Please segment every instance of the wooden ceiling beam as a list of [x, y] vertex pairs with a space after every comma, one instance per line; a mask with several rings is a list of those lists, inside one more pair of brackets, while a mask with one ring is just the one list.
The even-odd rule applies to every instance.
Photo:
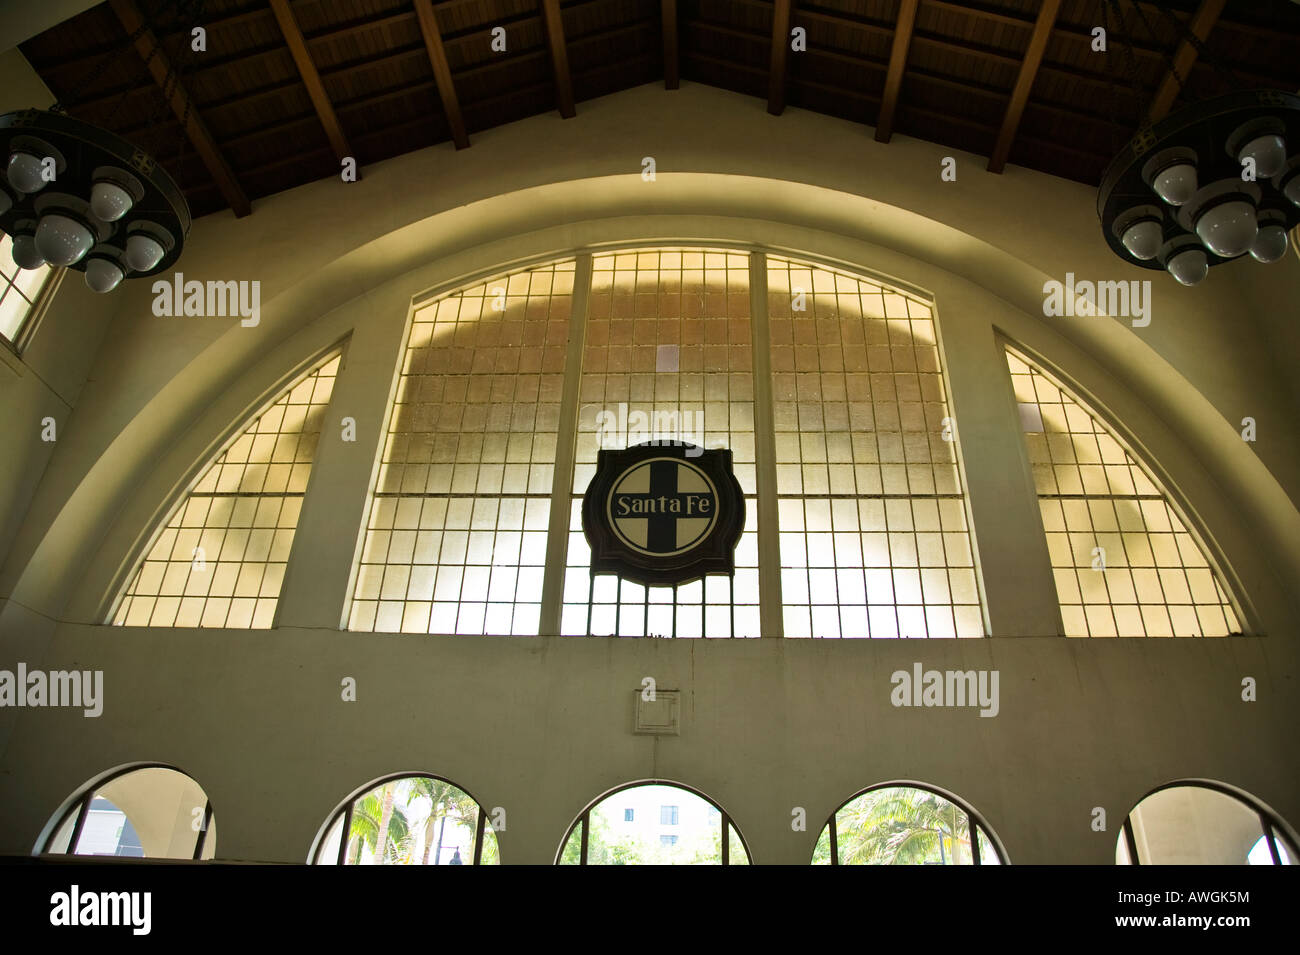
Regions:
[[470, 144], [441, 35], [431, 0], [414, 0], [416, 13], [439, 94], [456, 149], [467, 148]]
[[[350, 37], [381, 28], [417, 20], [417, 13], [413, 9], [370, 20], [356, 21], [347, 25], [323, 30], [304, 38], [309, 49], [316, 45]], [[260, 59], [278, 55], [283, 48], [279, 44], [242, 51], [206, 64], [195, 72], [201, 74], [211, 70], [220, 70], [233, 65], [247, 65]], [[92, 108], [114, 102], [124, 95], [129, 96], [153, 88], [147, 86], [117, 90], [78, 105]], [[537, 19], [538, 14], [527, 14], [522, 19], [514, 18], [501, 21], [506, 24], [518, 21]], [[273, 12], [268, 6], [264, 12], [269, 15]], [[458, 4], [450, 3], [443, 6], [452, 8]], [[44, 75], [45, 67], [38, 70]]]
[[909, 46], [911, 42], [918, 0], [901, 0], [892, 42], [889, 62], [882, 99], [876, 122], [875, 139], [886, 144], [891, 138]]
[[[912, 43], [962, 55], [967, 55], [986, 62], [1019, 67], [1022, 59], [991, 48], [975, 46], [943, 37], [913, 30]], [[799, 15], [802, 20], [821, 23], [839, 29], [849, 28], [859, 32], [880, 35], [890, 35], [892, 30], [868, 19], [849, 14], [831, 15], [800, 6]], [[1040, 71], [1053, 73], [1106, 90], [1114, 88], [1114, 78], [1108, 74], [1096, 74], [1044, 60], [1040, 66]], [[1234, 66], [1235, 72], [1250, 79], [1276, 86], [1276, 81], [1256, 73], [1249, 73]], [[767, 6], [759, 0], [731, 0], [744, 6]], [[1137, 52], [1147, 52], [1153, 57], [1166, 57], [1161, 51], [1138, 48]], [[1086, 38], [1091, 41], [1089, 33]]]
[[779, 116], [785, 108], [787, 66], [789, 49], [791, 9], [792, 5], [791, 0], [774, 0], [769, 79], [768, 113]]
[[[910, 113], [950, 126], [960, 126], [985, 135], [993, 134], [994, 126], [978, 121], [917, 106], [908, 108]], [[691, 51], [683, 51], [683, 58], [706, 64], [719, 69], [727, 69], [748, 74], [757, 78], [765, 75], [761, 68]], [[1087, 161], [1106, 162], [1110, 157], [1062, 144], [1023, 135], [1020, 140], [1038, 147], [1049, 149]], [[859, 101], [868, 105], [879, 104], [883, 98], [858, 90], [853, 90], [802, 79], [801, 85], [831, 94]]]
[[[1183, 83], [1189, 76], [1198, 56], [1198, 50], [1189, 38], [1184, 38], [1179, 45], [1171, 65], [1172, 69], [1166, 74], [1146, 113], [1146, 123], [1153, 124], [1166, 116], [1177, 98]], [[1224, 8], [1226, 0], [1202, 0], [1188, 27], [1191, 34], [1202, 43], [1206, 41]]]
[[[79, 66], [86, 69], [90, 60], [111, 55], [123, 49], [119, 41], [112, 44], [83, 52], [72, 57], [63, 58], [59, 60], [42, 63], [39, 68], [41, 75], [46, 76]], [[210, 33], [214, 30], [236, 25], [270, 16], [272, 12], [269, 7], [261, 5], [259, 0], [259, 5], [254, 8], [205, 21], [202, 25]], [[160, 33], [163, 44], [184, 36], [188, 44], [192, 27]]]
[[[924, 5], [985, 20], [1032, 30], [1035, 21], [983, 7], [950, 0], [921, 0]], [[1262, 27], [1220, 18], [1215, 25], [1216, 29], [1273, 39], [1277, 37], [1277, 28]], [[1053, 35], [1058, 38], [1090, 45], [1093, 41], [1092, 30], [1057, 21]], [[1125, 54], [1131, 51], [1137, 58], [1167, 60], [1168, 51], [1138, 43], [1130, 45], [1127, 38], [1119, 37], [1114, 41], [1122, 47]], [[1277, 86], [1276, 79], [1240, 66], [1233, 66], [1233, 70], [1241, 76], [1266, 87]], [[1175, 9], [1171, 15], [1181, 21], [1187, 21], [1191, 16]], [[1160, 12], [1158, 5], [1141, 1], [1138, 5]]]
[[551, 56], [557, 103], [557, 107], [562, 117], [571, 118], [576, 115], [572, 85], [559, 0], [540, 0], [547, 41]]
[[183, 83], [179, 81], [157, 40], [147, 28], [140, 12], [133, 0], [110, 0], [111, 7], [128, 35], [136, 37], [135, 46], [158, 85], [165, 90], [171, 87], [170, 106], [185, 125], [185, 131], [237, 218], [251, 213], [251, 205], [231, 168], [218, 148], [202, 119]]
[[[993, 127], [964, 117], [955, 117], [917, 106], [913, 111], [917, 116], [986, 134], [993, 133]], [[1104, 161], [1107, 157], [1061, 144], [1022, 135], [1021, 140], [1036, 147], [1048, 149], [1079, 159], [1096, 162]], [[719, 68], [733, 69], [748, 73], [758, 79], [767, 75], [761, 68], [744, 65], [689, 51], [683, 51], [683, 58], [700, 62]], [[313, 160], [328, 152], [325, 146], [293, 157], [278, 159], [245, 171], [247, 176], [259, 176], [296, 161]], [[801, 81], [802, 85], [858, 101], [868, 106], [880, 103], [880, 97], [857, 90], [849, 90], [809, 81]], [[403, 121], [361, 134], [354, 138], [360, 141], [389, 138], [396, 132], [428, 122], [427, 116]], [[546, 82], [464, 106], [469, 111], [492, 107], [516, 97], [534, 94], [550, 86]], [[377, 97], [369, 97], [339, 106], [340, 111], [367, 108]], [[190, 194], [203, 194], [217, 188], [216, 183], [202, 183], [189, 190]], [[577, 74], [583, 76], [606, 71], [610, 67], [600, 67]], [[269, 127], [248, 136], [276, 133], [276, 127]], [[305, 122], [311, 119], [311, 114], [304, 114], [293, 122]], [[588, 39], [597, 40], [609, 34], [591, 34]], [[379, 96], [390, 97], [404, 91], [394, 90]], [[488, 64], [475, 69], [494, 69], [496, 64]], [[432, 89], [433, 83], [420, 84], [424, 89]], [[542, 55], [539, 51], [531, 54], [530, 59]], [[637, 59], [646, 60], [652, 54], [647, 54]], [[640, 26], [647, 29], [654, 21]]]
[[[436, 81], [431, 80], [423, 83], [406, 84], [336, 104], [337, 112], [345, 116], [374, 108], [392, 100], [436, 90]], [[283, 134], [311, 120], [313, 113], [305, 113], [242, 132], [223, 141], [228, 149], [242, 148], [261, 138]], [[497, 59], [454, 73], [455, 77], [462, 79], [496, 72], [547, 56], [547, 50], [540, 48]], [[657, 19], [645, 19], [610, 30], [594, 32], [574, 39], [569, 45], [575, 49], [640, 32], [649, 32], [657, 26]], [[140, 126], [118, 131], [119, 135], [129, 137], [150, 127]], [[604, 69], [600, 67], [579, 74], [585, 76]], [[371, 134], [367, 133], [352, 137], [359, 142]], [[465, 106], [479, 108], [484, 101], [477, 101]]]
[[[954, 90], [1005, 103], [1007, 98], [1005, 90], [966, 80], [961, 80], [913, 67], [908, 70], [908, 80], [943, 86]], [[818, 45], [806, 51], [811, 60], [828, 60], [859, 70], [864, 68], [879, 72], [886, 72], [889, 63], [860, 55]], [[1071, 120], [1080, 120], [1112, 126], [1124, 126], [1110, 117], [1074, 109], [1055, 103], [1039, 100], [1025, 104], [1027, 109], [1037, 109]], [[687, 27], [758, 44], [767, 41], [765, 35], [705, 21], [692, 19], [685, 22]], [[813, 85], [841, 95], [852, 93], [848, 88], [824, 84]], [[871, 102], [879, 103], [881, 98], [875, 97]], [[807, 85], [809, 81], [800, 80], [801, 85]]]
[[[337, 159], [341, 162], [348, 158], [356, 159], [355, 154], [348, 142], [316, 67], [307, 48], [303, 35], [288, 0], [269, 0], [273, 12], [293, 58], [301, 79]], [[358, 167], [357, 173], [358, 179], [361, 175]]]
[[663, 41], [664, 79], [666, 89], [677, 90], [680, 85], [679, 45], [677, 0], [661, 0], [661, 17]]
[[[466, 104], [465, 109], [491, 108], [518, 98], [538, 93], [548, 89], [551, 83], [541, 83], [488, 98], [479, 102]], [[246, 175], [250, 177], [257, 176], [292, 163], [317, 158], [326, 152], [326, 146], [293, 156], [277, 159], [247, 170]], [[397, 132], [411, 127], [428, 123], [428, 117], [418, 117], [414, 119], [401, 121], [355, 136], [358, 141], [390, 137]], [[577, 77], [585, 77], [618, 68], [627, 63], [645, 62], [652, 58], [654, 54], [647, 53], [617, 64], [597, 67], [577, 73]], [[205, 182], [191, 191], [200, 192], [216, 187]], [[358, 101], [353, 106], [360, 107], [366, 105], [367, 101]], [[346, 111], [349, 106], [343, 105], [339, 108]], [[608, 31], [609, 34], [623, 31], [621, 27], [618, 31]], [[493, 68], [496, 64], [488, 64], [485, 68]], [[273, 131], [267, 128], [263, 133]], [[540, 51], [532, 56], [541, 55]]]
[[[336, 110], [343, 115], [361, 113], [396, 99], [436, 91], [436, 83], [431, 80], [423, 83], [401, 86], [336, 104]], [[314, 120], [314, 113], [309, 112], [246, 131], [222, 142], [227, 150], [240, 149], [265, 137], [285, 134]], [[1006, 92], [990, 87], [964, 82], [913, 68], [908, 78], [920, 83], [930, 83], [1005, 102]], [[848, 66], [884, 72], [888, 67], [886, 63], [818, 46], [808, 51], [810, 57], [838, 62]], [[617, 36], [649, 30], [658, 25], [656, 20], [648, 19], [613, 30], [594, 33], [571, 41], [570, 46], [576, 48], [595, 42], [605, 42]], [[758, 44], [767, 41], [767, 36], [704, 21], [690, 20], [684, 26]], [[1027, 109], [1039, 109], [1067, 119], [1117, 125], [1112, 119], [1069, 109], [1056, 104], [1039, 101], [1027, 104]], [[539, 49], [510, 59], [491, 62], [456, 73], [461, 78], [494, 72], [525, 60], [534, 60], [547, 54]], [[854, 90], [801, 80], [801, 84], [832, 94], [860, 97]], [[120, 131], [127, 137], [145, 127]], [[880, 97], [870, 97], [868, 103], [878, 105]], [[482, 102], [471, 105], [478, 109]]]
[[1022, 116], [1038, 71], [1060, 7], [1060, 0], [1045, 0], [1039, 10], [1035, 25], [1003, 118], [987, 168], [990, 172], [999, 173], [1003, 171]]
[[[263, 99], [280, 95], [298, 86], [297, 80], [289, 80], [203, 104], [205, 112], [215, 114], [230, 109], [245, 109]], [[344, 78], [369, 69], [393, 64], [416, 55], [427, 57], [423, 49], [396, 52], [380, 58], [338, 67], [323, 74], [328, 78]], [[680, 24], [685, 30], [704, 29], [758, 44], [769, 42], [766, 34], [749, 32], [706, 21], [691, 19]], [[807, 54], [814, 58], [831, 58], [850, 66], [884, 71], [888, 68], [885, 62], [814, 46]], [[1014, 57], [988, 53], [945, 40], [933, 40], [922, 34], [914, 34], [913, 42], [969, 54], [995, 62], [1018, 63]], [[518, 62], [516, 57], [532, 60], [547, 53], [540, 47], [526, 53], [500, 58], [454, 73], [456, 81]], [[615, 30], [594, 32], [571, 40], [568, 45], [574, 48], [627, 33], [648, 29], [657, 23], [656, 19], [648, 18]], [[479, 41], [477, 32], [446, 40], [444, 49], [453, 50]], [[807, 21], [845, 22], [800, 7], [799, 16]], [[922, 72], [916, 76], [955, 87], [969, 86], [965, 82]], [[1065, 71], [1065, 75], [1110, 89], [1110, 82], [1101, 78]], [[346, 113], [356, 106], [368, 104], [374, 98], [365, 97], [337, 105], [338, 112]], [[150, 127], [146, 124], [119, 130], [119, 134], [129, 137]], [[1031, 108], [1041, 107], [1063, 114], [1072, 111], [1046, 104], [1030, 103]], [[1057, 69], [1045, 62], [1040, 69], [1045, 71]], [[411, 86], [411, 90], [434, 87]], [[1000, 98], [1005, 98], [1006, 92], [996, 92]], [[391, 96], [392, 92], [381, 94], [379, 98]], [[239, 134], [233, 142], [247, 134]], [[1089, 114], [1073, 113], [1085, 117]]]

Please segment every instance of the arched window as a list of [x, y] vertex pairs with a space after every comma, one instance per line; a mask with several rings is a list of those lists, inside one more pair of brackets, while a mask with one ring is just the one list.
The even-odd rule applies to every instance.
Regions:
[[[443, 296], [416, 309], [381, 456], [349, 611], [349, 629], [396, 632], [649, 637], [977, 637], [985, 634], [974, 552], [931, 304], [920, 295], [812, 264], [734, 249], [652, 248], [592, 254], [522, 269]], [[729, 450], [745, 500], [745, 526], [735, 553], [735, 573], [672, 586], [647, 586], [593, 571], [579, 511], [600, 451], [664, 439]]]
[[747, 847], [727, 813], [702, 794], [675, 783], [659, 781], [629, 784], [601, 797], [582, 812], [567, 833], [556, 862], [567, 865], [705, 864], [749, 865], [750, 859]]
[[391, 777], [361, 791], [338, 811], [326, 829], [313, 856], [314, 865], [423, 865], [500, 864], [500, 856], [495, 829], [475, 799], [453, 783], [433, 775]]
[[207, 860], [214, 858], [216, 845], [216, 822], [210, 802], [200, 785], [183, 773], [169, 767], [153, 766], [119, 771], [85, 790], [66, 810], [41, 851], [56, 854]]
[[1007, 356], [1030, 460], [1059, 597], [1065, 635], [1081, 637], [1148, 636], [1222, 636], [1242, 631], [1223, 580], [1191, 526], [1160, 482], [1095, 411], [1028, 356], [1008, 347]]
[[1125, 865], [1196, 864], [1225, 865], [1293, 865], [1300, 855], [1296, 847], [1272, 813], [1252, 797], [1221, 784], [1204, 780], [1169, 784], [1152, 792], [1137, 804], [1127, 816], [1116, 846], [1116, 863]]
[[853, 864], [998, 865], [1003, 863], [998, 847], [982, 824], [975, 820], [973, 812], [955, 799], [921, 786], [888, 784], [867, 790], [851, 798], [832, 814], [822, 831], [813, 855], [812, 864], [847, 865]]
[[117, 625], [167, 627], [271, 628], [320, 432], [342, 356], [337, 349], [316, 364], [247, 421], [219, 454], [202, 470], [188, 493], [182, 496], [128, 582], [111, 619]]

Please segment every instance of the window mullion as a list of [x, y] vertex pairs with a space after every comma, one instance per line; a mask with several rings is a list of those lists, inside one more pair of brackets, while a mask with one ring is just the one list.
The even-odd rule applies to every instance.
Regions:
[[589, 295], [592, 278], [592, 258], [590, 254], [580, 254], [576, 258], [572, 297], [570, 303], [569, 336], [567, 345], [548, 528], [547, 547], [539, 623], [539, 635], [559, 635], [561, 627], [562, 598], [566, 563], [576, 449], [582, 369], [586, 332]]
[[766, 637], [784, 637], [781, 586], [776, 461], [766, 257], [761, 251], [750, 255], [750, 301], [753, 359], [754, 427], [757, 495], [760, 635]]

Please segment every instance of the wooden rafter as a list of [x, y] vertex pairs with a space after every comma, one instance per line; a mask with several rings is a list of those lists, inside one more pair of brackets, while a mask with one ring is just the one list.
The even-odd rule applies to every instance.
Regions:
[[541, 0], [543, 19], [554, 73], [557, 107], [562, 117], [571, 118], [576, 115], [572, 85], [559, 0]]
[[456, 149], [467, 148], [470, 144], [439, 28], [431, 0], [414, 0], [420, 27], [439, 94]]
[[[404, 83], [389, 89], [338, 103], [335, 109], [345, 120], [353, 113], [372, 109], [395, 99], [426, 92], [436, 92], [436, 81], [430, 80], [423, 83]], [[315, 121], [314, 113], [304, 113], [294, 117], [246, 130], [223, 141], [227, 150], [241, 148], [263, 137], [284, 134], [310, 121]], [[477, 66], [456, 72], [455, 76], [462, 80], [494, 75], [549, 56], [545, 49], [538, 49], [509, 58], [494, 58]], [[586, 35], [573, 41], [570, 45], [575, 50], [610, 42], [626, 36], [658, 30], [658, 19], [647, 19], [605, 31]], [[247, 106], [262, 96], [278, 94], [284, 87], [279, 84], [272, 88], [241, 95], [208, 106], [208, 111]], [[117, 130], [128, 138], [149, 128], [148, 123]], [[445, 47], [474, 42], [474, 36], [465, 36], [446, 42]], [[328, 76], [343, 76], [360, 67], [354, 66], [332, 71]], [[468, 104], [467, 108], [479, 108], [483, 104], [479, 102]], [[177, 126], [177, 120], [171, 120], [166, 126]], [[354, 136], [353, 140], [363, 140], [363, 136]], [[765, 35], [757, 38], [765, 42]]]
[[[1182, 82], [1186, 81], [1198, 56], [1197, 47], [1186, 37], [1179, 45], [1172, 64], [1173, 69], [1166, 74], [1147, 111], [1146, 120], [1148, 124], [1157, 122], [1167, 114], [1173, 105], [1180, 91]], [[1201, 43], [1205, 42], [1223, 10], [1227, 0], [1202, 0], [1188, 27], [1190, 31]]]
[[[513, 90], [467, 105], [466, 110], [495, 109], [520, 97], [542, 92], [552, 85], [548, 81]], [[427, 123], [427, 118], [419, 117], [415, 119], [395, 123], [359, 135], [355, 138], [361, 142], [391, 138], [413, 128], [423, 128]], [[248, 170], [250, 176], [262, 175], [283, 167], [316, 159], [327, 152], [327, 147], [322, 146], [318, 149], [274, 160]], [[621, 64], [613, 64], [577, 73], [578, 77], [594, 77], [611, 69], [617, 69]], [[622, 63], [642, 63], [657, 59], [657, 54], [645, 53]], [[204, 183], [196, 188], [194, 192], [201, 192], [217, 188], [212, 184]], [[687, 57], [694, 58], [693, 54], [687, 53]]]
[[[308, 49], [354, 36], [360, 36], [380, 30], [397, 28], [406, 23], [419, 22], [413, 6], [410, 11], [364, 20], [320, 31], [304, 38]], [[257, 69], [260, 62], [274, 60], [282, 55], [283, 46], [274, 42], [252, 50], [244, 50], [228, 56], [204, 59], [192, 72], [196, 76], [219, 75], [229, 67], [237, 65], [249, 69]], [[403, 57], [411, 55], [415, 50], [408, 50], [364, 60], [321, 72], [326, 77], [350, 75], [387, 64], [394, 65]], [[119, 103], [152, 89], [151, 85], [115, 90], [77, 103], [77, 108], [90, 110]], [[526, 12], [497, 20], [496, 25], [524, 28], [542, 22], [541, 10], [533, 13]], [[476, 33], [464, 34], [445, 40], [444, 47], [450, 49], [457, 45], [473, 45], [481, 42]], [[450, 0], [437, 6], [442, 13], [453, 12], [461, 7], [481, 3], [481, 0]], [[52, 70], [75, 67], [84, 72], [86, 57], [53, 65]], [[581, 0], [567, 8], [573, 12], [608, 0]], [[241, 94], [231, 99], [259, 95], [265, 88], [246, 94]], [[286, 88], [296, 85], [297, 80], [279, 84], [277, 88]], [[52, 67], [41, 65], [42, 76]], [[272, 15], [269, 6], [264, 13]], [[428, 55], [419, 51], [421, 58]]]
[[[993, 132], [993, 127], [985, 123], [918, 106], [908, 108], [918, 116], [949, 127], [956, 126], [987, 134]], [[1094, 161], [1104, 164], [1111, 155], [1091, 152], [1075, 147], [1022, 135], [1020, 139], [1037, 147], [1050, 150], [1082, 160]], [[767, 75], [761, 68], [737, 63], [694, 51], [685, 51], [684, 58], [715, 67], [731, 69], [756, 77]], [[804, 80], [803, 85], [810, 89], [831, 93], [869, 105], [880, 104], [880, 97], [857, 90], [849, 90], [810, 80]]]
[[[967, 80], [958, 80], [914, 66], [907, 71], [909, 82], [940, 86], [1006, 104], [1007, 92], [1002, 89]], [[865, 69], [882, 73], [887, 72], [888, 62], [815, 44], [807, 52], [808, 59], [834, 62], [856, 71]], [[1065, 119], [1120, 126], [1113, 116], [1084, 111], [1041, 100], [1026, 104], [1026, 108], [1047, 112]], [[691, 20], [686, 23], [694, 31], [711, 33], [756, 45], [767, 41], [766, 35], [703, 21]], [[829, 85], [826, 90], [837, 95], [857, 96], [855, 91]], [[880, 103], [880, 96], [869, 100], [874, 104]], [[914, 41], [921, 39], [914, 35]]]
[[[69, 69], [84, 72], [88, 60], [116, 53], [121, 47], [120, 41], [98, 48], [84, 51], [60, 60], [43, 62], [40, 73], [45, 76]], [[210, 33], [215, 30], [253, 22], [272, 15], [269, 7], [259, 8], [216, 18], [204, 17], [203, 26]], [[192, 27], [187, 25], [183, 28], [171, 30], [160, 35], [165, 43], [182, 37], [190, 38]]]
[[270, 5], [291, 53], [302, 81], [337, 159], [356, 158], [341, 127], [332, 103], [323, 85], [318, 71], [307, 48], [303, 35], [291, 8], [288, 0], [270, 0]]
[[791, 0], [775, 0], [773, 16], [769, 81], [769, 93], [768, 112], [774, 115], [781, 115], [785, 105], [787, 67], [790, 38]]
[[156, 83], [166, 91], [170, 87], [170, 106], [185, 126], [185, 131], [223, 195], [237, 217], [247, 216], [251, 211], [251, 205], [231, 168], [219, 149], [193, 103], [188, 90], [176, 77], [165, 54], [152, 32], [145, 27], [145, 22], [134, 0], [110, 0], [111, 7], [128, 34], [135, 37], [135, 45]]
[[876, 123], [875, 140], [888, 143], [892, 135], [893, 126], [918, 4], [918, 0], [901, 0], [897, 20], [893, 34], [890, 58], [881, 105]]
[[679, 49], [677, 0], [661, 0], [664, 73], [665, 89], [678, 90], [680, 83]]
[[[1021, 134], [1017, 139], [1028, 144], [1076, 159], [1104, 164], [1110, 157], [1063, 144], [1041, 140]], [[993, 128], [981, 122], [951, 116], [920, 107], [913, 107], [917, 117], [991, 134]], [[380, 140], [399, 135], [407, 130], [424, 126], [428, 119], [421, 117], [378, 128], [356, 137], [359, 141]], [[328, 148], [322, 147], [310, 152], [277, 159], [249, 170], [249, 175], [263, 175], [292, 164], [300, 164], [324, 155]], [[551, 86], [548, 82], [512, 91], [467, 106], [468, 109], [492, 108], [519, 96], [538, 92]], [[867, 106], [879, 105], [880, 97], [858, 91], [845, 90], [806, 80], [807, 87], [841, 95]], [[718, 67], [728, 67], [728, 61], [685, 50], [683, 58]], [[756, 77], [766, 76], [766, 72], [759, 67], [729, 65]], [[357, 100], [353, 107], [341, 106], [342, 110], [365, 107], [371, 99]], [[215, 184], [204, 183], [193, 191], [203, 193], [216, 188]], [[593, 76], [611, 68], [607, 65], [578, 75]], [[647, 60], [655, 54], [644, 54], [635, 61]]]
[[1060, 0], [1045, 0], [1040, 10], [1023, 60], [987, 167], [990, 172], [1001, 173], [1005, 167], [1023, 112], [1036, 77], [1059, 10]]

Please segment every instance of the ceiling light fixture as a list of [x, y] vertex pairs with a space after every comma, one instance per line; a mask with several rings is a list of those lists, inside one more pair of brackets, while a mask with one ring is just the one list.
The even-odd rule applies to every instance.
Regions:
[[[99, 293], [113, 290], [123, 279], [150, 275], [170, 267], [178, 258], [192, 219], [187, 204], [177, 184], [150, 156], [109, 131], [59, 113], [32, 109], [0, 115], [0, 156], [8, 156], [7, 177], [9, 187], [0, 203], [0, 229], [13, 237], [13, 259], [20, 268], [31, 269], [47, 264], [85, 272], [88, 286]], [[119, 252], [108, 255], [91, 253], [106, 243]], [[111, 268], [121, 273], [111, 280]]]
[[[136, 43], [149, 34], [155, 47], [147, 59], [160, 52], [157, 37], [166, 33], [158, 19], [168, 16], [173, 33], [202, 18], [202, 0], [165, 0], [121, 45], [110, 51], [70, 95], [47, 110], [30, 109], [0, 114], [0, 162], [5, 170], [0, 185], [0, 229], [11, 237], [13, 262], [23, 269], [57, 266], [84, 272], [88, 287], [101, 294], [114, 290], [126, 279], [149, 276], [170, 268], [179, 257], [191, 224], [190, 209], [177, 183], [146, 151], [104, 128], [68, 115], [66, 106], [83, 101], [86, 93], [123, 56], [134, 56]], [[161, 83], [163, 95], [147, 129], [157, 128], [194, 57], [187, 55], [179, 70], [170, 64]], [[187, 96], [179, 125], [182, 157], [186, 140], [191, 103]]]
[[[1233, 93], [1184, 107], [1153, 126], [1144, 129], [1118, 154], [1104, 173], [1098, 199], [1098, 212], [1108, 244], [1124, 260], [1148, 269], [1166, 268], [1183, 284], [1196, 284], [1213, 267], [1249, 254], [1258, 262], [1274, 262], [1285, 252], [1286, 233], [1300, 222], [1300, 154], [1288, 158], [1285, 149], [1300, 149], [1300, 95], [1264, 90]], [[1184, 236], [1198, 240], [1205, 253], [1206, 268], [1174, 273], [1173, 260], [1148, 254], [1157, 227], [1162, 245]], [[1134, 229], [1142, 228], [1140, 242]]]
[[[1104, 238], [1116, 255], [1133, 265], [1166, 270], [1182, 285], [1199, 284], [1213, 267], [1248, 255], [1262, 263], [1275, 262], [1286, 252], [1288, 232], [1300, 222], [1300, 96], [1277, 90], [1238, 90], [1188, 104], [1153, 123], [1143, 120], [1135, 136], [1119, 150], [1102, 175], [1097, 204]], [[1120, 45], [1119, 63], [1128, 67], [1132, 102], [1144, 103], [1149, 94], [1138, 87], [1133, 61], [1134, 33], [1126, 24], [1124, 0], [1100, 0], [1102, 19], [1109, 26], [1115, 14], [1126, 39], [1111, 38]], [[1213, 66], [1201, 39], [1162, 1], [1151, 3], [1185, 42], [1195, 47], [1201, 62]], [[1168, 42], [1157, 36], [1140, 4], [1128, 2], [1157, 47]], [[1172, 60], [1169, 73], [1182, 93], [1192, 98]], [[1230, 84], [1241, 87], [1241, 79], [1229, 79]]]

